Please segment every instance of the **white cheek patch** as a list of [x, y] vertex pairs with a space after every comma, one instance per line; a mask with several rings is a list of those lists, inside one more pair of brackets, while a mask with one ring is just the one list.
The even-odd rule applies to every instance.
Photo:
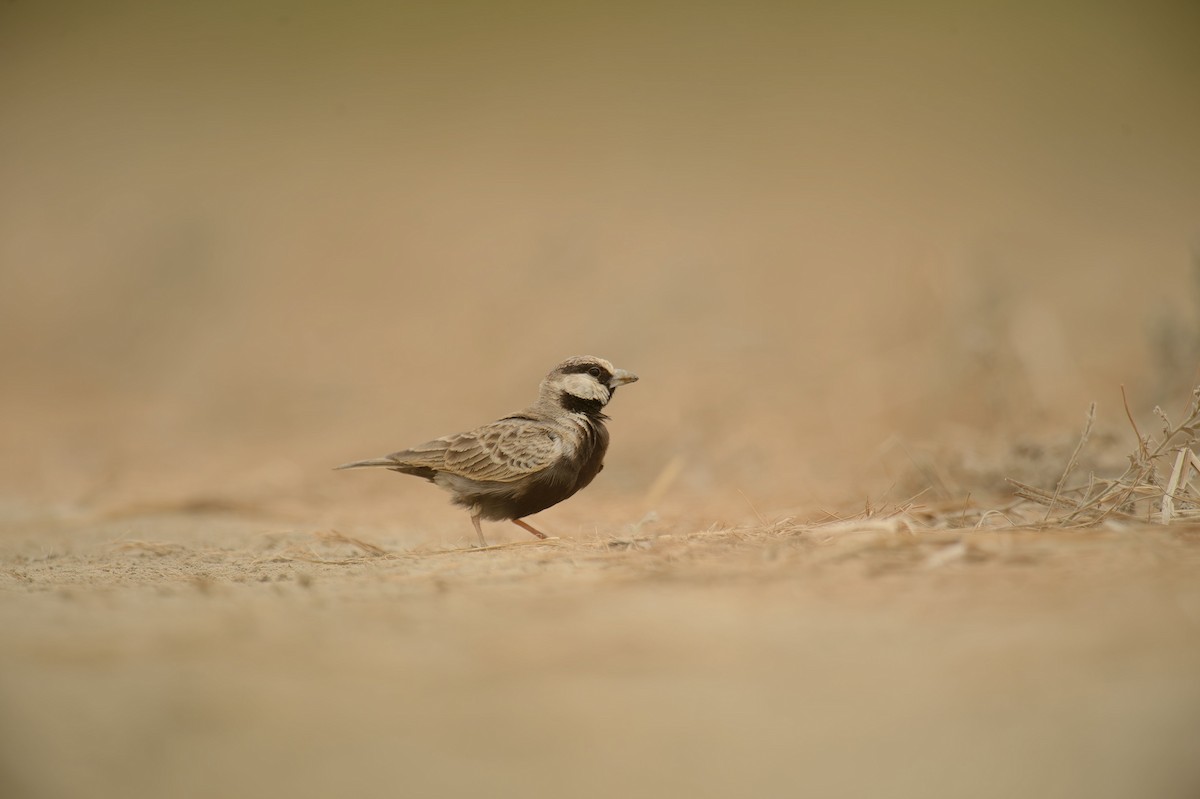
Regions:
[[561, 383], [563, 391], [581, 399], [592, 401], [598, 401], [602, 404], [607, 404], [610, 395], [609, 389], [588, 375], [580, 374], [563, 375]]

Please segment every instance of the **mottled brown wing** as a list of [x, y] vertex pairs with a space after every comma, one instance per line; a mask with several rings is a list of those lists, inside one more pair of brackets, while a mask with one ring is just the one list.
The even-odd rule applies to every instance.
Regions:
[[563, 455], [562, 439], [544, 424], [532, 419], [513, 418], [498, 421], [468, 432], [445, 437], [387, 456], [387, 461], [411, 468], [443, 471], [480, 481], [512, 482], [547, 468]]
[[444, 454], [444, 470], [473, 480], [504, 482], [512, 482], [549, 467], [563, 455], [563, 445], [560, 436], [543, 424], [529, 419], [505, 419], [447, 439]]

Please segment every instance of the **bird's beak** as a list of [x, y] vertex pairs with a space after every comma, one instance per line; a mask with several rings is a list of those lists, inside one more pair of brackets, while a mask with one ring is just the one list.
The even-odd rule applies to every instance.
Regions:
[[611, 378], [608, 385], [612, 389], [624, 384], [635, 382], [639, 379], [637, 375], [631, 372], [621, 369], [616, 369]]

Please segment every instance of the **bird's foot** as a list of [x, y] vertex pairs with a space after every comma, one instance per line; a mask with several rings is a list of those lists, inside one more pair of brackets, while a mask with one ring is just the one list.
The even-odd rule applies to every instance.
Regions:
[[548, 536], [520, 519], [513, 519], [512, 522], [516, 525], [524, 529], [540, 539], [546, 540]]

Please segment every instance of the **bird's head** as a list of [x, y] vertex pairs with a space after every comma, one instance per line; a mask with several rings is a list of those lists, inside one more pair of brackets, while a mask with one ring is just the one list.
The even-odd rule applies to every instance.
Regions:
[[637, 375], [622, 369], [615, 368], [609, 361], [591, 356], [575, 356], [560, 363], [543, 380], [540, 389], [541, 399], [553, 402], [570, 411], [599, 414], [620, 385], [637, 381]]

